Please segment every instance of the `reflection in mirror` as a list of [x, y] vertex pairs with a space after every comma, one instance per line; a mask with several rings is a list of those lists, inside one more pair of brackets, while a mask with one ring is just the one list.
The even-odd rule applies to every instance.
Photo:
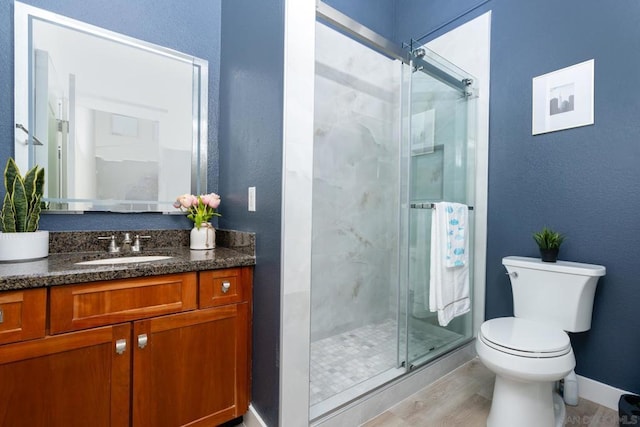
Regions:
[[15, 158], [22, 170], [26, 170], [34, 164], [44, 167], [47, 174], [45, 199], [52, 211], [172, 212], [176, 196], [189, 192], [196, 194], [206, 191], [207, 115], [207, 61], [119, 34], [20, 3], [15, 1]]

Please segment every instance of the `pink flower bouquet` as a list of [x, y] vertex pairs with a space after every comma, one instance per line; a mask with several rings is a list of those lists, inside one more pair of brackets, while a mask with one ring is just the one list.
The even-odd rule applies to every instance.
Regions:
[[187, 213], [187, 217], [194, 222], [195, 226], [199, 229], [203, 223], [208, 223], [213, 216], [221, 216], [216, 210], [220, 204], [221, 200], [220, 195], [213, 193], [196, 196], [190, 194], [184, 194], [178, 197], [174, 203], [173, 206]]

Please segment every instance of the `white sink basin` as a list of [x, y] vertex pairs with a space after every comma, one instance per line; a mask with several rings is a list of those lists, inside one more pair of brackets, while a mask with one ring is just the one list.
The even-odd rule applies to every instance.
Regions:
[[164, 260], [172, 258], [171, 256], [134, 256], [130, 257], [118, 257], [79, 262], [75, 265], [111, 265], [115, 264], [138, 263], [156, 261], [160, 260]]

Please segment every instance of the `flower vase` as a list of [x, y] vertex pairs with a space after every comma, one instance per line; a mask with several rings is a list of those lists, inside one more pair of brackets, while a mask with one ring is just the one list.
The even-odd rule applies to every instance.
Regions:
[[207, 250], [215, 248], [215, 230], [213, 226], [209, 223], [202, 223], [199, 229], [195, 226], [192, 229], [190, 235], [190, 250]]

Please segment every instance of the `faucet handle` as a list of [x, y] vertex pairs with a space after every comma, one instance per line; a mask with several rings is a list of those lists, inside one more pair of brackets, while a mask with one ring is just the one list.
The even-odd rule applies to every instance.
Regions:
[[135, 235], [133, 245], [132, 243], [131, 250], [133, 252], [140, 252], [142, 249], [140, 239], [149, 239], [152, 237], [150, 236], [145, 236]]
[[115, 235], [110, 235], [112, 236], [99, 236], [98, 239], [101, 240], [110, 240], [109, 244], [108, 249], [107, 249], [109, 253], [119, 253], [121, 248], [117, 246], [116, 241]]

